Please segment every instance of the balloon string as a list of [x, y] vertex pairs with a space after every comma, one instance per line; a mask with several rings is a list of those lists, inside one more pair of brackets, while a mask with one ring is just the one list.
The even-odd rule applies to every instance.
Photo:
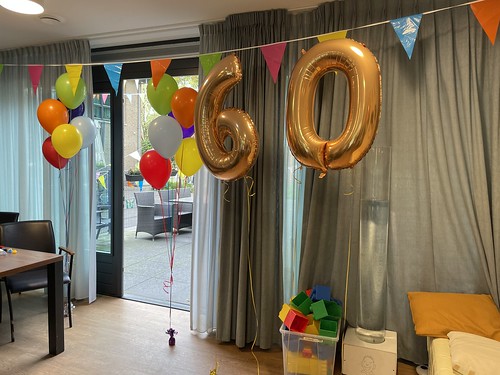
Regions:
[[[167, 254], [169, 261], [169, 267], [170, 275], [169, 280], [164, 280], [163, 285], [163, 289], [166, 294], [168, 294], [169, 306], [169, 326], [171, 329], [172, 321], [172, 291], [174, 280], [173, 270], [175, 254], [176, 240], [176, 235], [173, 224], [175, 219], [173, 211], [172, 214], [172, 238], [171, 242], [166, 234], [165, 241], [167, 250]], [[158, 190], [159, 197], [160, 201], [161, 212], [163, 225], [163, 229], [164, 233], [167, 233], [167, 218], [165, 214], [165, 206], [160, 190]], [[170, 210], [170, 205], [167, 209], [167, 215]], [[170, 202], [166, 201], [167, 205]], [[172, 212], [173, 210], [173, 204], [172, 206]]]
[[[255, 360], [257, 365], [257, 374], [260, 374], [260, 364], [258, 359], [254, 351], [255, 346], [257, 341], [259, 329], [259, 321], [256, 307], [254, 291], [253, 286], [253, 282], [251, 262], [250, 255], [250, 246], [248, 246], [247, 257], [248, 268], [249, 274], [249, 282], [251, 297], [252, 305], [255, 316], [256, 324], [256, 329], [254, 338], [251, 347], [251, 353]], [[250, 220], [251, 216], [250, 211], [251, 207], [250, 202], [250, 198], [254, 196], [255, 192], [251, 193], [254, 186], [254, 182], [253, 178], [249, 176], [245, 176], [245, 180], [247, 191], [247, 226], [248, 236], [250, 236]], [[250, 185], [248, 184], [250, 179]]]
[[[352, 190], [344, 193], [344, 196], [351, 196], [351, 214], [349, 222], [349, 226], [348, 249], [347, 260], [346, 271], [345, 288], [344, 295], [344, 310], [343, 327], [345, 330], [347, 319], [348, 290], [349, 280], [350, 268], [352, 237], [352, 214], [353, 202], [354, 186], [352, 180], [352, 169], [351, 172], [351, 182], [350, 186]], [[342, 359], [343, 357], [343, 344], [342, 346]]]
[[299, 167], [295, 168], [294, 172], [293, 173], [293, 177], [294, 179], [297, 184], [302, 184], [302, 182], [299, 178], [298, 179], [296, 175], [297, 171], [302, 170], [303, 168], [303, 167], [301, 164]]
[[225, 202], [230, 203], [230, 199], [229, 201], [226, 197], [227, 192], [228, 194], [229, 188], [229, 183], [225, 181], [223, 181], [224, 186], [225, 184], [225, 189], [223, 194], [223, 198]]

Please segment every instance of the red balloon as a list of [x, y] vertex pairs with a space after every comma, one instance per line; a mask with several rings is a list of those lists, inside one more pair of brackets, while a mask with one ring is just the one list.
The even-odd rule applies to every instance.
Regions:
[[143, 154], [140, 160], [139, 167], [141, 173], [148, 183], [154, 188], [159, 190], [165, 186], [171, 174], [172, 168], [170, 159], [166, 159], [162, 156], [155, 150], [150, 150]]
[[176, 90], [171, 100], [171, 104], [172, 112], [176, 119], [182, 127], [187, 128], [191, 127], [194, 122], [194, 111], [197, 94], [197, 91], [191, 88], [185, 87]]
[[47, 137], [49, 138], [46, 138], [42, 145], [42, 152], [46, 160], [53, 166], [58, 169], [63, 169], [67, 164], [69, 159], [67, 159], [59, 155], [52, 145], [51, 137]]

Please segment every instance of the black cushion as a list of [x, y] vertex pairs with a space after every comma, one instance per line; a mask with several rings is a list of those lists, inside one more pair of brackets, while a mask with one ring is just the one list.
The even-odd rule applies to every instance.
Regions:
[[[47, 272], [47, 268], [42, 268], [40, 269], [32, 270], [20, 273], [6, 278], [6, 283], [8, 288], [10, 289], [11, 293], [16, 293], [33, 290], [44, 288], [48, 287]], [[67, 285], [70, 281], [70, 278], [68, 274], [64, 272], [63, 277], [63, 283]]]

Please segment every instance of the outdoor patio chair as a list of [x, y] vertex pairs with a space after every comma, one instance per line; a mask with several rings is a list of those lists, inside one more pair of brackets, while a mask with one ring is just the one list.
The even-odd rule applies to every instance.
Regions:
[[156, 235], [172, 231], [172, 204], [165, 202], [163, 209], [160, 204], [155, 204], [154, 196], [155, 192], [151, 191], [147, 191], [143, 192], [135, 192], [134, 194], [136, 202], [137, 214], [136, 238], [138, 232], [146, 232], [153, 236], [153, 242]]

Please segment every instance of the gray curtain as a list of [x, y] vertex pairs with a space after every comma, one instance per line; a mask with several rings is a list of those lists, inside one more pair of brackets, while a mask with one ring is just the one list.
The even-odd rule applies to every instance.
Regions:
[[[249, 178], [244, 178], [222, 187], [223, 197], [221, 201], [220, 274], [218, 290], [217, 338], [222, 341], [234, 340], [237, 346], [242, 347], [252, 342], [257, 334], [257, 345], [265, 349], [270, 348], [272, 343], [280, 341], [278, 313], [282, 302], [281, 283], [281, 203], [284, 132], [284, 114], [282, 110], [284, 89], [283, 78], [274, 85], [259, 48], [237, 52], [243, 71], [243, 80], [229, 93], [225, 106], [244, 109], [252, 117], [260, 137], [260, 152], [255, 165], [248, 174]], [[202, 52], [214, 52], [266, 44], [279, 40], [285, 40], [286, 11], [273, 11], [243, 14], [228, 17], [224, 22], [200, 27], [200, 46]]]
[[[392, 167], [388, 261], [388, 298], [386, 311], [387, 329], [398, 331], [398, 356], [419, 363], [426, 362], [425, 340], [415, 335], [406, 293], [410, 291], [431, 291], [477, 293], [490, 293], [498, 305], [500, 297], [500, 224], [499, 195], [500, 157], [499, 153], [500, 85], [498, 63], [500, 56], [500, 45], [492, 46], [468, 6], [423, 16], [412, 60], [408, 59], [390, 24], [352, 31], [347, 36], [367, 45], [380, 62], [383, 88], [382, 116], [375, 146], [392, 146]], [[349, 251], [350, 260], [347, 302], [347, 321], [356, 326], [358, 271], [357, 263], [359, 250], [359, 165], [352, 170], [331, 173], [319, 180], [316, 172], [308, 170], [305, 194], [302, 260], [299, 281], [300, 289], [319, 283], [330, 285], [335, 295], [343, 300]], [[302, 17], [300, 24], [315, 25], [312, 34], [325, 30], [334, 31], [397, 18], [462, 3], [458, 1], [401, 1], [387, 0], [369, 4], [364, 1], [329, 3]], [[326, 138], [338, 134], [345, 121], [345, 81], [333, 76], [334, 84], [325, 82], [318, 92], [317, 126], [319, 134]]]
[[[95, 185], [95, 174], [93, 170], [93, 148], [88, 148], [81, 151], [71, 159], [67, 167], [60, 172], [45, 161], [42, 152], [42, 143], [49, 135], [38, 122], [36, 113], [39, 104], [45, 99], [56, 98], [55, 83], [58, 77], [66, 71], [64, 64], [90, 64], [90, 46], [88, 40], [74, 40], [46, 45], [20, 48], [0, 52], [0, 63], [5, 65], [0, 78], [0, 145], [4, 155], [10, 155], [11, 161], [2, 167], [10, 183], [0, 185], [0, 195], [5, 197], [0, 208], [20, 211], [20, 220], [48, 219], [52, 220], [58, 245], [66, 245], [66, 233], [69, 237], [69, 247], [76, 252], [73, 276], [73, 294], [78, 299], [87, 299], [92, 302], [96, 296], [95, 275], [95, 208], [92, 198]], [[83, 67], [82, 76], [87, 88], [86, 105], [86, 116], [90, 116], [92, 99], [92, 82], [91, 69], [88, 65]], [[44, 65], [37, 92], [33, 92], [27, 64]], [[71, 202], [70, 226], [66, 232], [66, 215]]]

